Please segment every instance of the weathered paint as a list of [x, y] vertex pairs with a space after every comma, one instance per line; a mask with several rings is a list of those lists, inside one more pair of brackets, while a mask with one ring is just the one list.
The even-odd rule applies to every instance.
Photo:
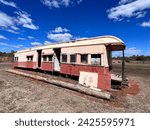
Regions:
[[98, 80], [97, 87], [101, 89], [110, 90], [111, 88], [111, 72], [109, 71], [109, 67], [97, 66], [86, 65], [70, 64], [61, 64], [61, 71], [59, 71], [63, 74], [66, 74], [75, 76], [79, 76], [81, 70], [82, 71], [90, 72], [94, 72], [98, 73]]
[[32, 69], [36, 68], [36, 62], [26, 62], [27, 68], [32, 68], [30, 69], [34, 68]]
[[108, 44], [106, 45], [110, 44], [113, 45], [113, 44], [121, 46], [124, 46], [124, 44], [122, 40], [114, 36], [102, 36], [98, 37], [84, 39], [80, 39], [75, 41], [64, 42], [57, 44], [59, 43], [46, 45], [44, 46], [40, 46], [32, 48], [19, 51], [16, 52], [18, 53], [25, 52], [29, 52], [35, 50], [41, 50], [57, 48], [73, 47], [78, 46], [82, 46], [97, 45], [104, 45]]
[[14, 61], [13, 65], [14, 67], [18, 67], [18, 62], [16, 62]]
[[36, 69], [36, 62], [14, 62], [14, 67], [26, 68], [35, 69]]
[[80, 84], [88, 87], [97, 88], [98, 78], [98, 73], [89, 72], [81, 71], [80, 70], [79, 83]]
[[53, 62], [42, 62], [42, 68], [40, 69], [48, 71], [53, 71]]
[[46, 50], [42, 50], [42, 55], [49, 55], [54, 54], [54, 53], [53, 49], [44, 49]]
[[[116, 37], [112, 36], [101, 36], [103, 37], [98, 37], [94, 38], [84, 39], [57, 44], [53, 44], [42, 46], [31, 48], [24, 50], [18, 51], [15, 53], [15, 57], [18, 57], [18, 62], [14, 62], [14, 66], [17, 67], [27, 68], [31, 68], [35, 69], [38, 68], [38, 55], [37, 50], [42, 50], [42, 55], [52, 54], [56, 54], [55, 53], [54, 49], [59, 48], [61, 49], [61, 54], [67, 54], [68, 63], [63, 63], [61, 64], [60, 73], [77, 76], [79, 76], [80, 71], [91, 72], [99, 73], [98, 74], [98, 78], [97, 87], [102, 89], [109, 90], [111, 89], [111, 70], [110, 72], [112, 58], [111, 60], [111, 51], [116, 50], [121, 50], [125, 49], [125, 47], [123, 41]], [[91, 65], [91, 54], [101, 54], [101, 66], [97, 66]], [[53, 58], [53, 62], [43, 62], [43, 58], [42, 57], [41, 64], [41, 70], [53, 71], [53, 64], [54, 60]], [[88, 54], [88, 64], [82, 64], [81, 61], [81, 54]], [[70, 61], [70, 54], [77, 54], [77, 63], [75, 64], [71, 64]], [[32, 55], [33, 55], [33, 61], [28, 63], [27, 58], [27, 56]]]
[[[101, 54], [102, 62], [101, 60], [102, 66], [108, 66], [107, 58], [106, 49], [105, 45], [91, 45], [93, 46], [89, 45], [91, 46], [81, 46], [69, 47], [63, 48], [61, 49], [61, 53], [67, 54], [71, 55], [69, 54], [77, 54], [77, 64], [80, 64], [81, 60], [80, 62], [80, 54]], [[69, 59], [68, 61], [70, 61]]]

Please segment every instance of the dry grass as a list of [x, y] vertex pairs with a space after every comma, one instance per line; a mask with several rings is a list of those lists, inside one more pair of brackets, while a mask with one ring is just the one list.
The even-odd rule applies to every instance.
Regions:
[[[117, 99], [111, 102], [81, 94], [80, 93], [69, 90], [52, 85], [24, 77], [18, 75], [10, 74], [3, 70], [11, 68], [11, 64], [0, 64], [0, 112], [150, 112], [150, 76], [148, 76], [150, 73], [150, 66], [145, 66], [145, 67], [138, 65], [126, 65], [126, 73], [131, 81], [131, 87], [122, 90], [116, 93]], [[117, 73], [120, 67], [117, 64], [114, 69]], [[134, 89], [138, 87], [139, 90]], [[134, 93], [129, 93], [134, 91]], [[137, 86], [134, 85], [139, 85]]]

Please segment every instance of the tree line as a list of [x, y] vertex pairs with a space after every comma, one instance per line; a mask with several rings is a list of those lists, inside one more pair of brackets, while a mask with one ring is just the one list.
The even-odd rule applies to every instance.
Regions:
[[0, 50], [0, 57], [13, 57], [15, 52], [16, 51], [6, 52], [1, 52]]
[[[135, 61], [150, 61], [150, 56], [138, 55], [132, 55], [134, 56], [126, 57], [124, 58], [126, 62]], [[113, 59], [117, 60], [121, 60], [123, 58], [119, 56], [117, 57], [113, 57]]]

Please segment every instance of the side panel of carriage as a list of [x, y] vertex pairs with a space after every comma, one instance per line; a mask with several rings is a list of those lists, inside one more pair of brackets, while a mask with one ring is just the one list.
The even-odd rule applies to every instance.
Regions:
[[53, 71], [53, 61], [54, 53], [53, 49], [44, 49], [46, 50], [42, 50], [42, 53], [41, 57], [42, 55], [41, 66], [41, 70], [49, 71]]
[[46, 71], [56, 71], [61, 73], [64, 74], [75, 76], [79, 76], [81, 71], [86, 72], [93, 72], [98, 74], [98, 78], [97, 87], [103, 89], [110, 90], [111, 86], [111, 76], [109, 66], [109, 62], [110, 58], [106, 49], [105, 45], [93, 45], [89, 46], [80, 46], [72, 47], [58, 48], [54, 48], [39, 50], [34, 50], [23, 52], [17, 53], [15, 54], [15, 58], [14, 67], [24, 68], [33, 69], [40, 69]]
[[61, 69], [60, 71], [61, 73], [70, 75], [79, 76], [81, 71], [86, 72], [93, 72], [98, 74], [98, 78], [97, 87], [103, 89], [110, 90], [111, 88], [111, 76], [109, 66], [109, 60], [110, 58], [106, 50], [106, 49], [105, 45], [93, 45], [91, 46], [84, 46], [72, 47], [62, 48], [61, 51], [61, 61], [62, 61], [61, 65]]
[[37, 68], [37, 52], [35, 51], [26, 51], [28, 52], [15, 53], [14, 62], [14, 67], [24, 68], [35, 69]]
[[[92, 73], [96, 74], [97, 80], [93, 79], [94, 80], [93, 82], [97, 84], [96, 87], [101, 89], [110, 90], [111, 88], [111, 53], [113, 51], [122, 50], [126, 49], [123, 43], [119, 38], [109, 36], [111, 37], [106, 37], [96, 38], [85, 40], [81, 40], [63, 43], [61, 44], [56, 44], [45, 46], [37, 47], [25, 50], [19, 51], [15, 53], [14, 62], [14, 67], [24, 68], [35, 69], [40, 69], [46, 71], [56, 71], [62, 74], [65, 74], [75, 76], [80, 76], [80, 72], [82, 74], [87, 72], [87, 75]], [[123, 78], [124, 72], [123, 74], [122, 72], [122, 80]]]

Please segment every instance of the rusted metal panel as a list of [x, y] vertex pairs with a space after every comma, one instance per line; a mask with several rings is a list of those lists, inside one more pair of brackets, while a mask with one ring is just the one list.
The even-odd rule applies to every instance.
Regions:
[[34, 68], [32, 69], [36, 68], [36, 62], [26, 62], [27, 68], [32, 68], [30, 69]]
[[13, 65], [14, 67], [18, 67], [18, 62], [14, 62]]
[[98, 73], [98, 80], [97, 87], [101, 89], [110, 90], [111, 88], [111, 74], [109, 70], [109, 67], [97, 66], [84, 65], [70, 64], [61, 64], [61, 73], [66, 74], [72, 75], [75, 76], [79, 76], [81, 70], [82, 71], [89, 72], [93, 72]]
[[104, 67], [103, 69], [103, 73], [99, 73], [99, 79], [98, 84], [98, 88], [105, 89], [106, 90], [110, 90], [111, 88], [111, 70], [110, 72], [109, 67]]
[[36, 62], [14, 62], [14, 67], [28, 68], [36, 69]]
[[42, 68], [40, 69], [48, 71], [53, 71], [53, 62], [42, 62]]

